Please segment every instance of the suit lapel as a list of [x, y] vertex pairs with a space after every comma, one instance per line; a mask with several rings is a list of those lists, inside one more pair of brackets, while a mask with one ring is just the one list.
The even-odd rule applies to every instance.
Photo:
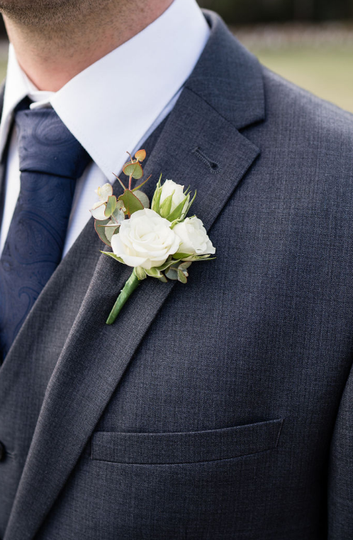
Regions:
[[[175, 284], [171, 282], [164, 284], [152, 278], [144, 280], [124, 308], [114, 325], [106, 326], [105, 320], [122, 286], [131, 273], [130, 269], [101, 254], [86, 294], [49, 382], [6, 532], [4, 540], [31, 540], [38, 530], [70, 474], [142, 339]], [[245, 53], [236, 45], [237, 61], [246, 78], [251, 64], [253, 86], [247, 92], [226, 80], [227, 66], [221, 65], [224, 59], [219, 47], [234, 47], [233, 41], [221, 23], [212, 16], [213, 29], [211, 38], [198, 65], [166, 123], [145, 168], [146, 175], [153, 174], [148, 190], [152, 192], [159, 173], [179, 183], [189, 185], [199, 192], [192, 209], [209, 230], [230, 196], [259, 153], [259, 149], [238, 132], [234, 123], [240, 127], [263, 118], [263, 91], [259, 89], [259, 69], [255, 69], [252, 58], [244, 59]], [[222, 72], [226, 91], [222, 98], [215, 89]], [[246, 97], [248, 101], [247, 112], [238, 115], [237, 122], [230, 122], [229, 115], [236, 116], [236, 110], [244, 109]], [[179, 287], [178, 294], [188, 294], [187, 287]]]
[[[0, 227], [1, 227], [3, 215], [4, 202], [5, 192], [5, 171], [6, 169], [5, 164], [5, 160], [3, 159], [0, 163]], [[0, 88], [0, 117], [2, 114], [4, 99], [5, 85], [3, 82]], [[5, 156], [6, 156], [7, 152], [4, 152]]]

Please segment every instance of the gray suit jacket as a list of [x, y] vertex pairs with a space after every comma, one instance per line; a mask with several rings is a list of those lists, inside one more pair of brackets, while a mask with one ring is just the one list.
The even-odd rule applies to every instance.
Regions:
[[199, 191], [192, 210], [203, 220], [217, 249], [216, 261], [192, 264], [188, 285], [145, 279], [113, 326], [105, 326], [105, 319], [131, 270], [99, 253], [102, 246], [90, 222], [43, 290], [0, 370], [0, 438], [8, 452], [0, 466], [0, 537], [4, 540], [234, 540], [348, 540], [353, 538], [353, 379], [351, 373], [353, 340], [353, 117], [297, 88], [268, 71], [233, 38], [216, 14], [207, 13], [212, 35], [173, 112], [151, 139], [146, 174], [162, 175]]

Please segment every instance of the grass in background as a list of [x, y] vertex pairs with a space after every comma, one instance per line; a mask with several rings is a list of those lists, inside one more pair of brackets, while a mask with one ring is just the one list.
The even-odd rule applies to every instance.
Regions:
[[3, 60], [1, 60], [0, 63], [0, 82], [4, 81], [5, 77], [6, 77], [6, 73], [7, 61]]
[[263, 64], [273, 71], [301, 87], [328, 101], [332, 102], [342, 108], [353, 112], [353, 48], [337, 48], [329, 49], [303, 48], [295, 46], [275, 50], [250, 48]]

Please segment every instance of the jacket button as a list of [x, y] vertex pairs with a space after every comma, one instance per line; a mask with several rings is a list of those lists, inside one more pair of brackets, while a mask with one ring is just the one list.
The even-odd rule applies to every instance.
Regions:
[[6, 455], [6, 450], [4, 445], [1, 441], [0, 444], [0, 462], [4, 460]]

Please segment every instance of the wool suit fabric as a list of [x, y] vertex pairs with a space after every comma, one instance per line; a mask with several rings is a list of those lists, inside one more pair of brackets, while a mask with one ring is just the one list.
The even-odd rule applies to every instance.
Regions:
[[0, 537], [4, 540], [184, 540], [347, 540], [353, 537], [353, 427], [352, 423], [353, 273], [353, 124], [351, 115], [302, 91], [265, 69], [233, 38], [217, 15], [205, 11], [211, 30], [210, 38], [173, 111], [147, 143], [148, 157], [144, 173], [154, 174], [146, 189], [151, 194], [159, 174], [199, 191], [192, 210], [206, 226], [217, 251], [215, 261], [192, 264], [188, 285], [147, 279], [132, 296], [113, 326], [105, 325], [106, 317], [131, 270], [99, 253], [102, 245], [90, 221], [42, 292], [12, 346], [0, 371], [0, 439], [7, 448], [7, 458], [0, 463]]

